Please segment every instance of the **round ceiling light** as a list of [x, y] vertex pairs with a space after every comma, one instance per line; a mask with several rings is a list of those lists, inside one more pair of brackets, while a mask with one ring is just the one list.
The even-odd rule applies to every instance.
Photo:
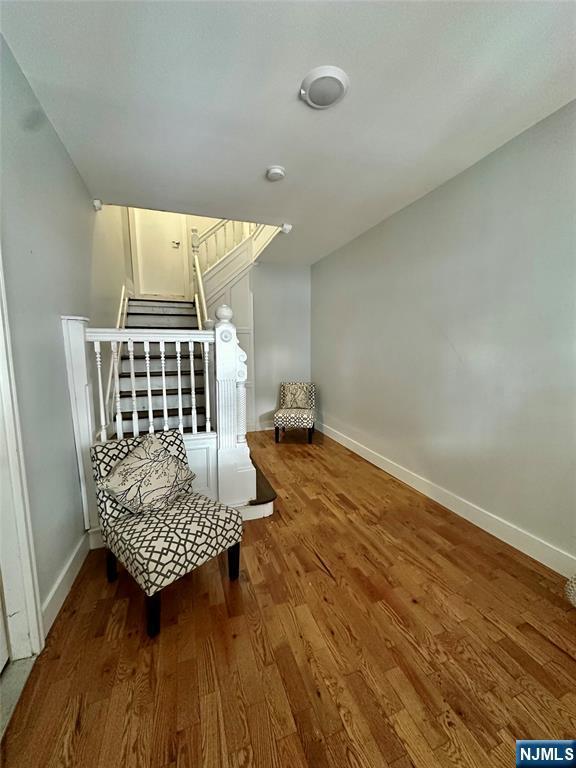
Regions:
[[267, 168], [266, 173], [266, 178], [270, 181], [278, 181], [282, 179], [286, 176], [286, 172], [284, 167], [278, 165], [274, 165]]
[[338, 67], [329, 65], [314, 68], [308, 73], [302, 82], [300, 90], [300, 98], [314, 109], [325, 109], [335, 104], [342, 99], [349, 89], [349, 79], [346, 73]]

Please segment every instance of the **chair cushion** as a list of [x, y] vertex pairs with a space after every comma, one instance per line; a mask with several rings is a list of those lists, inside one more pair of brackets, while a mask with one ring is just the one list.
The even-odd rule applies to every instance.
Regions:
[[274, 427], [300, 428], [311, 428], [314, 424], [314, 409], [304, 408], [283, 408], [275, 412], [274, 419]]
[[106, 544], [124, 565], [145, 592], [151, 595], [240, 541], [242, 537], [242, 520], [240, 511], [216, 502], [200, 494], [186, 494], [178, 499], [171, 507], [160, 512], [149, 511], [139, 515], [128, 515], [106, 531]]
[[155, 435], [149, 434], [144, 437], [139, 444], [134, 447], [128, 455], [117, 463], [104, 479], [99, 482], [99, 487], [113, 496], [117, 502], [137, 515], [146, 511], [161, 510], [170, 505], [184, 492], [188, 489], [195, 476], [186, 464], [167, 450]]

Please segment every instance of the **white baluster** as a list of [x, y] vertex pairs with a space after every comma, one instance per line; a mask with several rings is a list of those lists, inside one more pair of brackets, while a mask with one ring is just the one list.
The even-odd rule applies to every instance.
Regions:
[[144, 341], [145, 362], [147, 378], [147, 389], [148, 407], [149, 433], [154, 433], [154, 422], [153, 409], [150, 374], [150, 341]]
[[161, 361], [162, 387], [163, 409], [163, 416], [164, 420], [163, 427], [164, 431], [168, 431], [169, 428], [168, 417], [167, 396], [166, 391], [166, 370], [165, 357], [165, 343], [163, 340], [159, 342]]
[[177, 378], [178, 402], [178, 429], [182, 435], [184, 431], [183, 422], [182, 389], [181, 382], [181, 342], [176, 340]]
[[129, 362], [131, 385], [132, 410], [132, 419], [133, 433], [134, 437], [139, 436], [139, 429], [138, 416], [136, 392], [136, 387], [134, 363], [134, 343], [132, 339], [128, 339]]
[[208, 257], [208, 262], [209, 266], [213, 266], [218, 260], [218, 236], [215, 232], [211, 237], [209, 241], [210, 247]]
[[211, 432], [210, 395], [209, 366], [210, 360], [210, 345], [207, 341], [203, 343], [204, 351], [204, 377], [205, 397], [206, 419], [206, 432]]
[[102, 368], [101, 349], [99, 341], [94, 341], [94, 348], [96, 360], [99, 402], [100, 426], [100, 438], [101, 442], [106, 442], [107, 438], [107, 434], [106, 423], [107, 425], [102, 378]]
[[118, 439], [123, 439], [123, 428], [121, 408], [120, 386], [119, 379], [119, 359], [118, 344], [115, 340], [111, 342], [113, 367], [115, 406], [116, 420], [116, 429]]
[[194, 342], [190, 341], [188, 343], [189, 350], [190, 368], [191, 400], [191, 409], [192, 431], [193, 433], [197, 433], [197, 421], [196, 398], [195, 380], [194, 359]]

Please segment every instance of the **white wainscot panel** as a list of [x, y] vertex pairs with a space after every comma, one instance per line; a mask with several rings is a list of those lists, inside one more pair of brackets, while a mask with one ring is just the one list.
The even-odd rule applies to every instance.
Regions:
[[194, 491], [205, 495], [217, 501], [218, 495], [217, 472], [217, 441], [216, 434], [196, 433], [198, 434], [183, 434], [189, 466], [196, 475], [193, 485]]
[[234, 312], [234, 317], [233, 321], [237, 328], [244, 327], [251, 328], [253, 324], [253, 300], [250, 281], [250, 269], [230, 285], [229, 303]]

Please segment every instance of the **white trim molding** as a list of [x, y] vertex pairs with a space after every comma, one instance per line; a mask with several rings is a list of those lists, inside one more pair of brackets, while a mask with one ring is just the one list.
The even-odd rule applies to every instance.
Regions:
[[0, 254], [0, 407], [3, 426], [2, 452], [7, 451], [0, 458], [4, 466], [3, 477], [8, 483], [2, 488], [1, 511], [0, 559], [2, 570], [2, 583], [11, 661], [26, 658], [38, 653], [43, 649], [44, 639], [33, 537], [16, 386], [14, 375], [9, 324], [2, 262]]
[[42, 605], [42, 616], [45, 635], [47, 635], [53, 623], [62, 607], [83, 564], [89, 550], [89, 540], [88, 535], [84, 534], [79, 541]]
[[569, 576], [576, 572], [576, 556], [548, 542], [510, 522], [486, 510], [400, 465], [326, 424], [317, 423], [316, 428], [324, 434], [421, 493], [520, 551], [562, 575]]

